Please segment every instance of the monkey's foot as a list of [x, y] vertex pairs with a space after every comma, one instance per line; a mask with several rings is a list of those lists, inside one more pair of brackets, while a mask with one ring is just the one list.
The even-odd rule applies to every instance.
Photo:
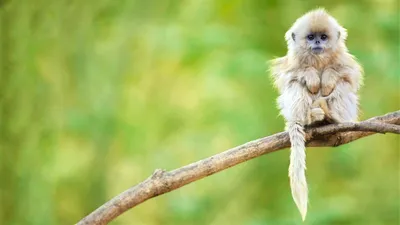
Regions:
[[312, 122], [320, 121], [324, 120], [325, 115], [324, 111], [320, 108], [314, 108], [312, 109], [311, 110], [311, 118]]

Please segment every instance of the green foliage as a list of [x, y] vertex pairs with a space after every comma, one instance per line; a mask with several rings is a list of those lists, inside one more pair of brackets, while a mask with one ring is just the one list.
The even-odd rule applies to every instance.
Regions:
[[[89, 0], [85, 1], [57, 0], [12, 0], [1, 2], [1, 10], [0, 154], [0, 224], [73, 224], [113, 196], [146, 178], [157, 168], [173, 169], [217, 153], [247, 141], [283, 130], [283, 123], [275, 106], [276, 94], [266, 72], [266, 60], [285, 54], [284, 32], [299, 15], [317, 6], [324, 6], [349, 30], [348, 47], [365, 67], [365, 85], [361, 92], [362, 119], [399, 109], [399, 14], [396, 0], [376, 1], [262, 1], [258, 0], [184, 1]], [[281, 224], [356, 225], [361, 224], [380, 225], [399, 224], [399, 137], [394, 135], [376, 135], [338, 148], [308, 149], [308, 178], [310, 185], [310, 208], [307, 221], [302, 223], [290, 195], [287, 175], [288, 151], [282, 151], [256, 159], [147, 202], [119, 217], [111, 224], [195, 224], [222, 224], [277, 225]]]

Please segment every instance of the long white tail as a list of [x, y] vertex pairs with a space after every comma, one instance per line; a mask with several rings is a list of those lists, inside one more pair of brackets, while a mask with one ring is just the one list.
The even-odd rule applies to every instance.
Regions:
[[304, 222], [306, 215], [307, 211], [308, 197], [308, 189], [305, 174], [306, 166], [305, 139], [304, 126], [297, 123], [291, 123], [287, 125], [291, 143], [290, 163], [289, 168], [290, 183], [293, 199], [299, 210]]

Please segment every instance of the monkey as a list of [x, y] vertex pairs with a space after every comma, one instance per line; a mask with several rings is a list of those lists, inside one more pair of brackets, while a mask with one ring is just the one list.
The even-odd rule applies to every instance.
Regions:
[[322, 7], [308, 12], [296, 20], [289, 30], [285, 34], [285, 39], [287, 43], [288, 51], [286, 55], [270, 61], [270, 70], [275, 86], [279, 93], [277, 104], [281, 114], [285, 120], [285, 128], [289, 134], [291, 145], [289, 169], [289, 177], [292, 196], [296, 205], [300, 212], [303, 222], [306, 218], [308, 201], [308, 187], [305, 174], [306, 167], [305, 138], [305, 127], [324, 121], [331, 123], [353, 122], [358, 119], [359, 104], [358, 91], [362, 84], [363, 72], [362, 68], [353, 55], [350, 54], [346, 46], [347, 30], [339, 24], [337, 20], [333, 17]]

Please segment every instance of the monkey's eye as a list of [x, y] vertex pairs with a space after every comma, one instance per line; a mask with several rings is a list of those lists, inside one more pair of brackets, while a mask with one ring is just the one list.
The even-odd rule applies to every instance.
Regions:
[[310, 34], [312, 35], [308, 35], [307, 38], [309, 40], [313, 40], [314, 39], [314, 35]]
[[325, 40], [329, 37], [327, 35], [323, 34], [321, 36], [321, 40]]

